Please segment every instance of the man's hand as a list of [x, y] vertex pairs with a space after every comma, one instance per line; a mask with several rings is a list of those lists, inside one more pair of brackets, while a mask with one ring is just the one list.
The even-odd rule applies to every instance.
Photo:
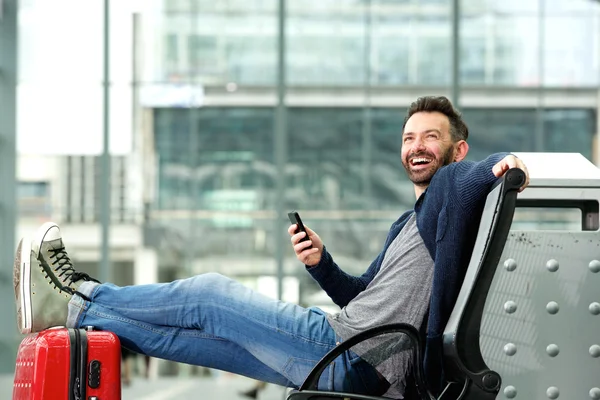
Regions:
[[518, 158], [513, 155], [508, 155], [496, 164], [492, 169], [492, 171], [497, 178], [501, 177], [511, 168], [518, 168], [522, 170], [525, 174], [526, 179], [524, 185], [520, 188], [519, 192], [523, 191], [527, 187], [529, 183], [529, 174], [527, 169], [524, 163]]
[[[288, 228], [288, 232], [291, 236], [291, 241], [297, 258], [303, 263], [308, 266], [314, 266], [318, 264], [321, 258], [323, 249], [323, 243], [317, 234], [305, 225], [305, 228], [308, 234], [309, 240], [301, 242], [299, 241], [305, 236], [304, 232], [295, 233], [298, 225], [293, 224]], [[310, 247], [312, 243], [312, 249]]]

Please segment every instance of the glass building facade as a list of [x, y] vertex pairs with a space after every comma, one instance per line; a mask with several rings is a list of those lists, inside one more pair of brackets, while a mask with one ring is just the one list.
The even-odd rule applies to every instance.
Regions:
[[[415, 203], [413, 190], [403, 171], [399, 156], [401, 131], [407, 106], [420, 95], [449, 94], [452, 82], [452, 2], [435, 0], [377, 1], [286, 1], [283, 21], [279, 20], [279, 1], [213, 1], [165, 1], [162, 11], [143, 15], [139, 33], [142, 57], [139, 85], [195, 88], [203, 99], [180, 97], [170, 106], [151, 107], [157, 163], [156, 195], [151, 206], [152, 222], [176, 232], [193, 251], [186, 254], [193, 262], [192, 272], [213, 270], [215, 261], [225, 271], [251, 275], [274, 274], [279, 262], [277, 248], [279, 234], [287, 238], [284, 210], [299, 210], [306, 223], [318, 232], [332, 253], [343, 259], [342, 267], [359, 274], [379, 251], [391, 222]], [[597, 125], [600, 42], [600, 9], [595, 2], [546, 0], [536, 2], [465, 0], [460, 2], [459, 105], [470, 128], [470, 159], [479, 160], [496, 151], [519, 151], [578, 152], [593, 160]], [[283, 106], [285, 117], [284, 129], [277, 129], [278, 55], [283, 48]], [[301, 274], [291, 247], [285, 248], [283, 265], [287, 274]], [[278, 164], [278, 135], [285, 135], [284, 164]], [[285, 26], [284, 47], [278, 45], [280, 22]], [[284, 179], [283, 193], [278, 193], [278, 179]], [[247, 264], [247, 268], [229, 269], [229, 265]]]
[[[447, 0], [371, 0], [313, 1], [287, 0], [286, 5], [286, 68], [287, 84], [294, 86], [359, 86], [365, 84], [377, 87], [409, 85], [442, 86], [450, 84], [452, 2]], [[460, 7], [461, 84], [466, 85], [480, 85], [530, 87], [539, 85], [588, 87], [598, 85], [598, 6], [592, 1], [543, 0], [522, 2], [517, 0], [498, 2], [482, 0], [461, 0]], [[147, 77], [154, 80], [192, 80], [207, 85], [234, 82], [238, 85], [275, 85], [277, 73], [278, 0], [220, 1], [184, 0], [180, 1], [165, 1], [163, 12], [152, 17], [155, 43], [153, 58], [156, 63]]]

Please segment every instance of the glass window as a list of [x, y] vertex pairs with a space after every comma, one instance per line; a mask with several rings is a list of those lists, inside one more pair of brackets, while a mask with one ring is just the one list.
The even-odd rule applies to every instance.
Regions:
[[419, 34], [417, 44], [417, 83], [430, 86], [441, 85], [448, 85], [450, 82], [451, 64], [450, 35], [450, 25], [447, 16], [440, 21], [436, 21], [433, 23], [421, 23], [418, 30]]
[[372, 162], [370, 179], [371, 179], [371, 209], [407, 210], [413, 207], [415, 199], [412, 183], [408, 179], [402, 166], [400, 153], [402, 129], [406, 112], [406, 109], [382, 108], [372, 109], [372, 143], [373, 153], [371, 157]]
[[588, 86], [597, 84], [599, 78], [597, 61], [598, 55], [598, 26], [596, 21], [587, 14], [574, 15], [546, 16], [544, 23], [544, 56], [543, 60], [544, 66], [544, 86]]
[[485, 82], [486, 74], [485, 68], [486, 52], [486, 46], [485, 39], [481, 37], [471, 37], [464, 42], [468, 42], [468, 46], [461, 46], [460, 77], [461, 83], [465, 85], [474, 84], [482, 84]]
[[488, 19], [483, 15], [476, 14], [474, 15], [466, 15], [461, 17], [460, 48], [460, 74], [461, 84], [469, 85], [472, 84], [483, 84], [486, 80], [486, 64], [489, 63], [488, 51], [489, 41], [486, 40], [486, 34], [488, 26]]
[[536, 16], [496, 15], [494, 22], [494, 71], [494, 76], [500, 77], [504, 81], [494, 82], [496, 84], [504, 83], [517, 86], [537, 86], [539, 82], [539, 62], [538, 50], [539, 46], [538, 37], [538, 20]]
[[273, 159], [273, 110], [265, 108], [203, 108], [199, 109], [158, 109], [154, 110], [155, 126], [155, 142], [160, 162], [159, 169], [158, 209], [184, 209], [188, 207], [196, 209], [217, 209], [222, 206], [227, 208], [243, 210], [249, 207], [248, 200], [239, 200], [252, 198], [252, 209], [274, 208], [273, 204], [276, 175]]
[[188, 12], [190, 11], [191, 0], [170, 0], [165, 2], [164, 3], [166, 13]]
[[[276, 77], [276, 14], [275, 1], [271, 1], [235, 2], [220, 2], [210, 5], [199, 2], [183, 9], [158, 16], [145, 14], [142, 23], [142, 35], [144, 75], [148, 80], [166, 82], [174, 80], [178, 82], [194, 80], [205, 85], [224, 85], [232, 81], [239, 85], [274, 85]], [[155, 31], [162, 31], [165, 36], [165, 46], [155, 46]], [[171, 35], [180, 37], [181, 54], [174, 50], [176, 40]], [[179, 58], [178, 66], [173, 66], [171, 58]]]
[[287, 75], [290, 85], [323, 85], [327, 86], [344, 85], [355, 85], [364, 83], [365, 75], [365, 18], [367, 7], [349, 0], [340, 1], [335, 3], [329, 2], [323, 2], [317, 7], [305, 7], [306, 2], [295, 0], [289, 2], [287, 34]]
[[578, 15], [582, 16], [591, 13], [595, 10], [599, 10], [597, 4], [592, 1], [580, 1], [558, 0], [544, 0], [545, 6], [545, 10], [547, 15], [563, 15], [567, 14], [574, 15]]
[[167, 61], [176, 63], [179, 59], [178, 44], [178, 39], [177, 35], [173, 34], [169, 34], [165, 37], [166, 57]]
[[[481, 34], [488, 46], [493, 48], [493, 57], [487, 60], [493, 70], [493, 84], [501, 85], [534, 86], [541, 84], [548, 86], [586, 86], [597, 85], [599, 77], [597, 60], [599, 39], [597, 31], [598, 6], [591, 1], [576, 2], [561, 0], [545, 0], [543, 27], [543, 43], [540, 44], [540, 13], [538, 1], [529, 2], [511, 1], [490, 3], [481, 10], [473, 6], [465, 8], [471, 13], [488, 17], [493, 30], [481, 30]], [[480, 45], [463, 37], [463, 54], [470, 47]], [[471, 26], [471, 22], [463, 17], [462, 30], [468, 30]], [[540, 46], [543, 46], [541, 60], [542, 64], [540, 69]]]
[[287, 175], [290, 196], [287, 200], [286, 206], [291, 209], [301, 208], [319, 209], [337, 209], [360, 208], [361, 201], [362, 139], [361, 134], [362, 122], [362, 113], [360, 109], [329, 109], [307, 108], [291, 108], [288, 115], [289, 143], [289, 157]]
[[397, 85], [410, 84], [410, 36], [409, 32], [410, 24], [410, 20], [400, 15], [395, 14], [387, 15], [382, 13], [376, 16], [372, 26], [371, 46], [371, 61], [369, 66], [371, 79], [371, 84], [376, 86]]
[[188, 37], [188, 61], [189, 67], [197, 71], [201, 76], [204, 73], [209, 73], [216, 68], [218, 63], [217, 58], [217, 38], [213, 36], [204, 36], [193, 34]]
[[534, 14], [538, 12], [539, 1], [506, 0], [499, 2], [491, 0], [487, 0], [488, 7], [492, 10], [500, 14], [507, 14], [530, 15]]
[[226, 75], [227, 82], [236, 82], [236, 84], [257, 85], [273, 85], [277, 79], [276, 59], [277, 61], [276, 50], [277, 43], [274, 36], [261, 36], [257, 37], [241, 35], [239, 36], [228, 36], [224, 38], [224, 48], [226, 63]]
[[592, 154], [594, 133], [597, 132], [595, 110], [575, 109], [546, 109], [544, 115], [545, 151], [558, 152], [575, 152], [580, 153], [593, 162]]
[[49, 197], [50, 193], [49, 186], [49, 182], [18, 182], [17, 187], [17, 197], [22, 199], [33, 198], [44, 198]]
[[22, 181], [17, 183], [16, 190], [18, 204], [19, 216], [24, 218], [31, 217], [50, 217], [52, 214], [52, 202], [49, 182], [41, 181]]
[[288, 121], [290, 154], [289, 155], [287, 178], [290, 194], [286, 204], [290, 209], [331, 210], [388, 210], [409, 209], [414, 203], [414, 191], [403, 170], [400, 158], [400, 140], [405, 110], [397, 109], [373, 108], [370, 113], [370, 134], [367, 130], [364, 110], [360, 108], [291, 108], [289, 112]]
[[525, 152], [539, 151], [556, 152], [577, 152], [582, 154], [588, 159], [592, 160], [593, 137], [596, 130], [594, 110], [577, 109], [569, 110], [543, 109], [543, 139], [544, 149], [535, 149], [536, 119], [536, 109], [463, 109], [463, 116], [469, 127], [469, 159], [479, 160], [494, 152], [512, 151]]
[[513, 42], [516, 40], [502, 37], [497, 37], [494, 43], [494, 60], [492, 78], [493, 85], [513, 85], [517, 84], [517, 72], [513, 65], [513, 60], [517, 59], [517, 49]]
[[469, 127], [469, 136], [468, 140], [470, 147], [468, 158], [474, 160], [480, 160], [495, 152], [512, 151], [530, 152], [534, 150], [535, 114], [534, 110], [512, 109], [462, 109], [463, 117]]

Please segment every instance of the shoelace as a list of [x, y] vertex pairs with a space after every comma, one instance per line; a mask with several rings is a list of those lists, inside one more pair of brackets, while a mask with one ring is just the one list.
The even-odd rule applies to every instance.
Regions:
[[48, 249], [51, 253], [50, 259], [53, 259], [52, 264], [53, 269], [57, 272], [59, 278], [65, 277], [62, 281], [69, 282], [66, 287], [75, 282], [81, 280], [99, 282], [99, 281], [82, 272], [77, 272], [74, 268], [64, 246], [62, 247]]

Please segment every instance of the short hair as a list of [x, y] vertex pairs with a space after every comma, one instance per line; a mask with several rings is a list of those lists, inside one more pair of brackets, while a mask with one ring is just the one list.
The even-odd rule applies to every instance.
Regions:
[[419, 98], [411, 104], [404, 120], [403, 131], [409, 118], [416, 113], [421, 112], [439, 112], [448, 117], [450, 124], [450, 133], [453, 141], [457, 142], [460, 140], [467, 140], [468, 136], [468, 128], [465, 122], [463, 121], [461, 113], [455, 108], [450, 100], [444, 96], [425, 96]]

